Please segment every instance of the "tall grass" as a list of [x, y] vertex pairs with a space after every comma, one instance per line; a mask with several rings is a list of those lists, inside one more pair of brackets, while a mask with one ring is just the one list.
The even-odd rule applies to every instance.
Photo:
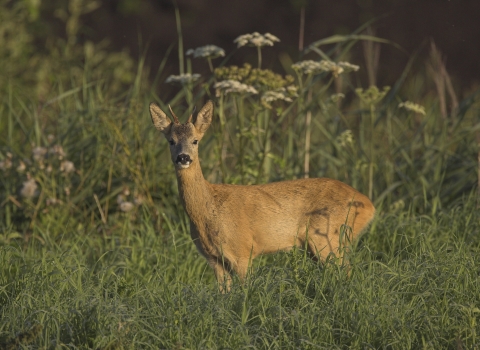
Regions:
[[[18, 30], [25, 40], [17, 42], [17, 56], [11, 55], [12, 41], [0, 48], [0, 64], [11, 73], [0, 77], [0, 298], [0, 343], [2, 348], [239, 348], [243, 347], [358, 348], [479, 348], [479, 215], [476, 188], [479, 148], [475, 138], [479, 131], [477, 93], [468, 94], [449, 109], [453, 94], [437, 97], [450, 80], [435, 48], [430, 61], [441, 75], [407, 69], [392, 88], [363, 87], [361, 73], [338, 71], [338, 64], [330, 70], [305, 74], [288, 66], [282, 73], [260, 68], [230, 66], [227, 58], [208, 61], [217, 65], [211, 75], [174, 87], [178, 93], [168, 102], [155, 92], [166, 89], [163, 58], [155, 82], [150, 86], [142, 59], [136, 67], [127, 53], [108, 53], [103, 45], [76, 45], [77, 27], [70, 25], [69, 37], [46, 45], [46, 51], [29, 60], [34, 34], [28, 24], [26, 2], [2, 10], [4, 27], [15, 18], [25, 18]], [[205, 177], [212, 182], [252, 184], [296, 178], [325, 176], [339, 179], [370, 195], [378, 208], [378, 217], [350, 255], [351, 275], [329, 261], [319, 265], [307, 260], [303, 251], [293, 251], [259, 259], [245, 285], [235, 283], [231, 294], [219, 295], [213, 274], [195, 250], [188, 233], [188, 220], [180, 204], [167, 144], [152, 127], [146, 107], [154, 100], [163, 108], [171, 104], [181, 119], [210, 97], [216, 100], [215, 121], [200, 145], [200, 156]], [[361, 32], [321, 40], [309, 47], [311, 59], [346, 60], [357, 41], [384, 42]], [[228, 93], [216, 83], [233, 78], [256, 89], [257, 93]], [[184, 62], [180, 48], [182, 73], [194, 73], [196, 60]], [[87, 8], [67, 13], [66, 22], [74, 23]], [[398, 106], [409, 99], [420, 105], [416, 111]], [[368, 77], [374, 82], [375, 59], [370, 59]], [[283, 99], [266, 99], [273, 94], [283, 94]]]

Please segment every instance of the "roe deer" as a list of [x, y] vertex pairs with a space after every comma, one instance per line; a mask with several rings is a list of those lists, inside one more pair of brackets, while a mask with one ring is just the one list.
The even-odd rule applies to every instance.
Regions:
[[180, 198], [190, 220], [190, 232], [195, 245], [213, 269], [222, 291], [230, 289], [231, 279], [230, 273], [235, 271], [242, 281], [245, 277], [251, 260], [260, 254], [288, 250], [296, 246], [306, 246], [314, 258], [325, 258], [331, 253], [342, 256], [341, 241], [345, 239], [343, 231], [352, 239], [359, 235], [374, 217], [375, 209], [369, 198], [344, 183], [329, 178], [304, 179], [249, 186], [222, 184], [211, 184], [204, 179], [200, 165], [198, 154], [198, 145], [212, 121], [214, 107], [212, 101], [208, 101], [192, 121], [192, 114], [184, 125], [180, 123], [169, 106], [174, 122], [154, 103], [150, 104], [150, 113], [154, 126], [164, 134], [170, 145], [171, 158], [175, 166]]

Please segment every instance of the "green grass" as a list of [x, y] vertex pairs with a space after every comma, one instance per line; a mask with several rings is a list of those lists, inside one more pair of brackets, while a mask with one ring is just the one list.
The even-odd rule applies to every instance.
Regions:
[[122, 229], [111, 235], [92, 232], [87, 234], [70, 229], [58, 240], [53, 240], [46, 234], [0, 247], [0, 297], [1, 311], [0, 338], [4, 344], [12, 341], [19, 333], [41, 324], [41, 331], [32, 340], [33, 347], [86, 348], [268, 348], [428, 348], [477, 348], [480, 344], [480, 327], [478, 323], [480, 299], [480, 215], [471, 197], [451, 210], [432, 217], [406, 214], [379, 216], [351, 255], [352, 268], [350, 278], [343, 269], [330, 261], [321, 266], [307, 259], [302, 251], [281, 253], [259, 260], [245, 285], [235, 283], [231, 293], [224, 295], [217, 291], [213, 275], [206, 263], [196, 252], [183, 223], [176, 223], [171, 233], [160, 235], [148, 223], [132, 231], [128, 218], [121, 220]]
[[[478, 91], [439, 95], [435, 82], [450, 77], [432, 76], [437, 70], [412, 70], [414, 57], [393, 87], [359, 90], [365, 77], [360, 73], [302, 75], [291, 68], [292, 56], [280, 55], [286, 71], [229, 66], [228, 59], [209, 61], [221, 69], [197, 81], [173, 88], [163, 83], [166, 58], [159, 62], [157, 77], [151, 84], [142, 60], [135, 66], [127, 53], [109, 53], [103, 45], [75, 45], [78, 27], [70, 27], [67, 40], [55, 37], [31, 57], [38, 23], [30, 17], [26, 1], [1, 10], [0, 30], [16, 29], [22, 40], [6, 35], [0, 49], [0, 67], [7, 67], [0, 77], [0, 348], [136, 349], [141, 348], [307, 348], [480, 349], [480, 215], [477, 183], [480, 125], [478, 119]], [[165, 111], [170, 103], [181, 120], [186, 120], [194, 105], [200, 108], [207, 98], [215, 99], [216, 108], [213, 125], [201, 143], [200, 155], [205, 177], [212, 182], [250, 184], [301, 178], [305, 176], [337, 178], [372, 196], [378, 215], [348, 257], [351, 264], [350, 275], [332, 259], [320, 265], [309, 260], [302, 249], [257, 259], [244, 286], [236, 280], [230, 293], [219, 294], [212, 271], [196, 251], [189, 235], [188, 218], [181, 207], [167, 143], [152, 126], [147, 105], [155, 100]], [[346, 60], [358, 39], [374, 40], [357, 32], [350, 36], [336, 36], [317, 42], [309, 59], [330, 57], [334, 61]], [[259, 94], [215, 94], [215, 82], [232, 77], [256, 88]], [[290, 101], [265, 102], [260, 96], [283, 87], [297, 88]], [[407, 99], [424, 106], [426, 114], [412, 112], [398, 106]], [[181, 70], [194, 73], [195, 60], [181, 58]], [[81, 12], [66, 14], [75, 24]], [[129, 212], [122, 211], [122, 202], [133, 203]], [[76, 170], [67, 172], [67, 161], [72, 162]], [[37, 185], [27, 194], [28, 181]], [[327, 42], [332, 50], [320, 51]]]

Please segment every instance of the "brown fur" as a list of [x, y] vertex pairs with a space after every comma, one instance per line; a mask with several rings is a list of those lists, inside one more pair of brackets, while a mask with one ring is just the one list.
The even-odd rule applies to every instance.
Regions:
[[[246, 275], [251, 260], [261, 254], [287, 250], [295, 246], [307, 246], [310, 253], [315, 257], [324, 259], [331, 253], [341, 256], [342, 252], [340, 248], [343, 232], [353, 239], [359, 235], [374, 217], [375, 209], [369, 198], [342, 182], [327, 178], [305, 179], [272, 183], [263, 185], [244, 186], [223, 184], [211, 184], [204, 179], [198, 158], [198, 145], [194, 144], [194, 140], [200, 141], [211, 122], [213, 115], [213, 104], [210, 100], [201, 110], [193, 124], [189, 122], [185, 124], [172, 123], [156, 104], [149, 105], [153, 122], [157, 129], [163, 132], [166, 138], [174, 143], [170, 148], [172, 159], [175, 165], [179, 191], [182, 203], [190, 219], [191, 236], [196, 246], [214, 270], [219, 283], [225, 282], [228, 291], [231, 281], [230, 272], [236, 272], [242, 281]], [[192, 162], [186, 167], [176, 163], [179, 154], [188, 154]]]

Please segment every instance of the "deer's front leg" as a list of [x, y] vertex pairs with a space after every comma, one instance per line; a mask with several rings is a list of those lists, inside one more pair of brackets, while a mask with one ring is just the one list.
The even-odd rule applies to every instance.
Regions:
[[217, 281], [219, 285], [220, 292], [225, 293], [230, 291], [231, 287], [232, 280], [230, 272], [230, 268], [229, 263], [218, 258], [212, 257], [209, 258], [207, 258], [209, 264], [214, 271]]

